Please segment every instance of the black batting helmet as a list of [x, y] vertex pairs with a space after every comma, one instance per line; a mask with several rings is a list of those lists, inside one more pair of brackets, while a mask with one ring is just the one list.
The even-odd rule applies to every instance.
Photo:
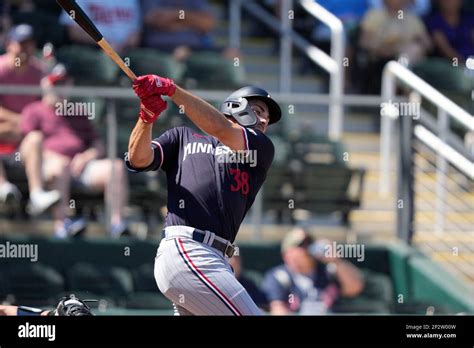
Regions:
[[242, 126], [254, 126], [259, 121], [248, 103], [248, 99], [258, 99], [264, 102], [268, 106], [270, 118], [269, 123], [270, 125], [279, 121], [281, 117], [281, 110], [278, 104], [274, 101], [266, 90], [255, 86], [245, 86], [235, 91], [225, 99], [220, 108], [220, 110], [224, 115], [232, 117]]

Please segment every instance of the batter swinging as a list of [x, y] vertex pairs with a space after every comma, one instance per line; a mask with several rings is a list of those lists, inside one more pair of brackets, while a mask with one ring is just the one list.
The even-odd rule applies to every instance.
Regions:
[[[130, 137], [128, 153], [125, 160], [129, 169], [136, 172], [162, 169], [167, 175], [168, 192], [167, 213], [161, 242], [155, 260], [155, 278], [160, 291], [173, 302], [176, 315], [259, 315], [260, 311], [245, 289], [236, 279], [228, 262], [234, 251], [234, 241], [240, 225], [263, 183], [274, 156], [274, 146], [265, 133], [269, 124], [277, 122], [281, 117], [280, 107], [264, 89], [251, 86], [244, 87], [231, 94], [222, 105], [220, 111], [201, 99], [176, 85], [172, 80], [155, 75], [144, 75], [135, 80], [133, 88], [141, 101], [141, 109], [139, 119]], [[168, 106], [162, 97], [168, 95], [174, 103], [182, 108], [195, 125], [208, 135], [203, 135], [187, 127], [172, 128], [152, 141], [152, 124]]]

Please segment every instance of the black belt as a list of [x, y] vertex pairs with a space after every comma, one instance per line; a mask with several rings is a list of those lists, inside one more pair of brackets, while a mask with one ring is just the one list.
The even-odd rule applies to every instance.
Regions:
[[[171, 236], [178, 236], [180, 235], [189, 237], [198, 242], [203, 243], [212, 247], [220, 251], [225, 255], [230, 258], [235, 254], [238, 248], [234, 245], [228, 241], [220, 237], [215, 236], [213, 241], [210, 244], [205, 242], [206, 235], [206, 231], [199, 230], [194, 228], [192, 235], [184, 231], [182, 232], [168, 232], [168, 234], [166, 230], [162, 230], [161, 237], [164, 238]], [[213, 234], [215, 233], [209, 232]]]

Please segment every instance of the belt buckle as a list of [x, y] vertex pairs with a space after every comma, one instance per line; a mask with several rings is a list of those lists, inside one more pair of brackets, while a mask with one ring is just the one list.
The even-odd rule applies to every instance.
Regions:
[[224, 249], [224, 254], [230, 258], [234, 255], [235, 250], [235, 246], [233, 244], [229, 243], [226, 246], [225, 251]]

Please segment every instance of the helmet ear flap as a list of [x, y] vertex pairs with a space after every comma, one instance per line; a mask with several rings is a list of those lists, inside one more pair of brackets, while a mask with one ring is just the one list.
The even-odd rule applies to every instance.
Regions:
[[251, 109], [250, 104], [246, 98], [240, 97], [241, 98], [229, 99], [224, 102], [221, 107], [221, 112], [225, 115], [233, 117], [240, 125], [245, 127], [254, 126], [258, 121], [257, 117], [254, 111]]

